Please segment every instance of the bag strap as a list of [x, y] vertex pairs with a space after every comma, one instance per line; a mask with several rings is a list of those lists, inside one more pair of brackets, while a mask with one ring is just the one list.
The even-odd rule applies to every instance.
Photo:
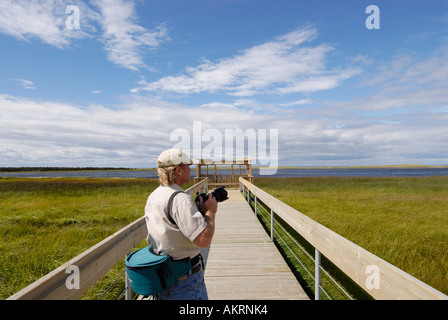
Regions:
[[169, 221], [175, 225], [177, 225], [173, 218], [171, 216], [171, 208], [174, 197], [178, 194], [184, 192], [182, 191], [176, 191], [170, 196], [167, 207], [165, 211], [166, 214]]

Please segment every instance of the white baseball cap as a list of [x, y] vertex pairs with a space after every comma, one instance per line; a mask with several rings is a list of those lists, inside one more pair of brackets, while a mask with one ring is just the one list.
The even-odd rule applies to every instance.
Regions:
[[189, 164], [189, 165], [193, 164], [192, 160], [180, 149], [173, 148], [164, 151], [160, 154], [157, 160], [157, 164], [158, 168], [161, 168], [173, 166], [177, 166], [183, 164]]

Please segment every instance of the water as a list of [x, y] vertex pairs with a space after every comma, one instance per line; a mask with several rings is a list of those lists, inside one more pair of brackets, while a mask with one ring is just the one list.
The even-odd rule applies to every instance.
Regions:
[[[441, 176], [448, 176], [448, 168], [333, 168], [289, 169], [278, 169], [276, 175], [262, 177], [328, 177], [332, 176], [343, 177], [414, 177]], [[79, 177], [102, 178], [149, 178], [158, 179], [157, 170], [92, 170], [94, 171], [80, 171], [36, 172], [0, 172], [0, 177]], [[226, 174], [230, 174], [230, 170], [221, 169], [216, 172], [221, 175]], [[260, 177], [259, 169], [252, 169], [254, 177]], [[194, 169], [191, 176], [195, 175]], [[214, 172], [211, 169], [210, 173]]]
[[316, 169], [279, 169], [275, 177], [327, 177], [331, 176], [346, 177], [414, 177], [439, 176], [448, 176], [448, 168], [320, 168]]

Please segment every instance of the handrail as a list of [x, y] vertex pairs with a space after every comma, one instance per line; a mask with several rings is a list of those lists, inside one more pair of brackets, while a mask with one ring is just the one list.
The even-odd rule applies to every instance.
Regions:
[[[46, 275], [8, 298], [6, 300], [50, 300], [54, 299], [61, 300], [71, 300], [78, 299], [97, 281], [108, 271], [121, 260], [147, 236], [147, 231], [145, 217], [143, 216], [107, 238]], [[206, 188], [208, 179], [204, 179], [191, 187], [184, 192], [192, 196], [192, 195], [201, 189]], [[75, 280], [80, 280], [76, 284]]]
[[[426, 284], [343, 237], [313, 220], [244, 179], [240, 177], [239, 181], [243, 185], [298, 233], [316, 249], [326, 257], [375, 299], [406, 299], [413, 300], [417, 299], [430, 300], [440, 299], [448, 301], [448, 296]], [[372, 280], [377, 282], [372, 286]]]
[[193, 194], [198, 192], [202, 189], [206, 188], [208, 183], [208, 178], [205, 178], [194, 185], [185, 191], [188, 195], [192, 196]]

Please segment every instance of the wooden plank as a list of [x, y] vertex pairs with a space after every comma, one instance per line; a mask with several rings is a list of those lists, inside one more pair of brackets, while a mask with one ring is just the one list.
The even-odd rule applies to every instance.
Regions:
[[205, 276], [209, 299], [254, 300], [262, 299], [271, 300], [281, 299], [300, 300], [308, 300], [308, 297], [292, 273], [281, 255], [266, 233], [253, 212], [238, 190], [228, 190], [230, 199], [219, 204], [216, 219], [216, 231], [210, 248], [206, 265]]
[[[448, 296], [417, 279], [336, 233], [313, 220], [252, 184], [244, 179], [239, 180], [265, 204], [302, 236], [312, 245], [366, 291], [376, 299], [408, 299], [412, 300], [419, 299], [440, 299], [447, 300]], [[378, 286], [371, 286], [371, 280], [376, 278], [378, 282]]]

